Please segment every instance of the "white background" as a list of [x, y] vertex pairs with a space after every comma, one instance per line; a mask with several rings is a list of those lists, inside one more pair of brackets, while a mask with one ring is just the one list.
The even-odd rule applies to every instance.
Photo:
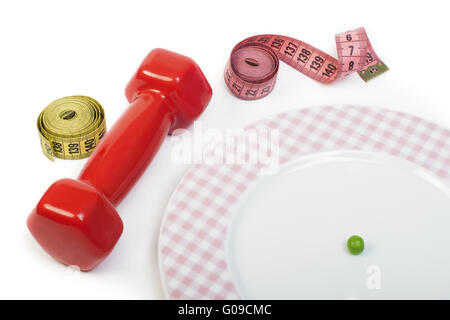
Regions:
[[[118, 209], [126, 228], [112, 254], [98, 267], [89, 273], [75, 272], [56, 262], [42, 251], [26, 229], [26, 218], [46, 189], [54, 180], [64, 177], [75, 177], [85, 161], [49, 161], [42, 154], [35, 124], [38, 114], [48, 103], [63, 96], [80, 94], [92, 96], [100, 102], [106, 110], [107, 126], [110, 127], [127, 106], [123, 91], [127, 82], [147, 52], [156, 47], [163, 47], [192, 57], [202, 68], [214, 91], [213, 99], [201, 119], [205, 128], [238, 128], [266, 116], [290, 109], [329, 104], [353, 104], [389, 108], [412, 113], [450, 128], [450, 108], [448, 100], [448, 66], [450, 18], [444, 1], [273, 1], [120, 1], [79, 1], [2, 1], [0, 5], [0, 37], [1, 167], [0, 282], [0, 298], [163, 298], [157, 260], [157, 237], [164, 209], [171, 193], [188, 167], [171, 162], [171, 149], [175, 142], [167, 140], [146, 172]], [[248, 36], [264, 33], [277, 33], [299, 38], [335, 56], [334, 34], [364, 25], [376, 51], [391, 70], [370, 83], [364, 83], [356, 74], [327, 86], [312, 81], [282, 63], [276, 88], [270, 96], [258, 102], [243, 102], [230, 94], [223, 81], [223, 69], [232, 46]]]

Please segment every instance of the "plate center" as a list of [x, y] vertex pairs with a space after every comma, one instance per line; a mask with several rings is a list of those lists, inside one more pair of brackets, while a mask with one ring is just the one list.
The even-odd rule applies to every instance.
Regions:
[[[242, 197], [228, 229], [227, 240], [227, 261], [236, 287], [243, 298], [260, 299], [401, 298], [450, 298], [450, 232], [450, 189], [441, 180], [421, 167], [401, 159], [382, 154], [354, 151], [337, 151], [306, 156], [283, 166], [276, 175], [260, 177], [248, 189]], [[346, 241], [353, 233], [364, 237], [366, 248], [360, 256], [353, 256], [346, 250]]]

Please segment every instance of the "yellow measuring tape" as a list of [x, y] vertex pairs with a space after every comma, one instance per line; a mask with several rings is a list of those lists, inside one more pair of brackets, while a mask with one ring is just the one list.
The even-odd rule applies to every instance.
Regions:
[[69, 96], [57, 100], [48, 105], [40, 114], [37, 121], [37, 125], [43, 152], [49, 159], [53, 161], [55, 157], [63, 159], [82, 159], [87, 157], [91, 154], [106, 131], [105, 115], [102, 106], [95, 99], [85, 96]]

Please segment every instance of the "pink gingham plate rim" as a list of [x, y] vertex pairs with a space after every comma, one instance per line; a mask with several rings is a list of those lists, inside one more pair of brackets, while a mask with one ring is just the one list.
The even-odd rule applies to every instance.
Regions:
[[[260, 167], [256, 166], [230, 165], [194, 165], [185, 174], [177, 186], [168, 203], [161, 226], [158, 249], [158, 258], [165, 296], [174, 299], [237, 299], [241, 298], [233, 282], [231, 274], [227, 266], [225, 245], [228, 224], [239, 197], [246, 189], [249, 184], [257, 178]], [[280, 130], [280, 165], [298, 157], [317, 152], [337, 150], [357, 150], [381, 152], [399, 157], [419, 165], [439, 176], [446, 184], [450, 183], [450, 130], [415, 116], [393, 110], [352, 106], [325, 106], [286, 112], [261, 120], [245, 128], [271, 128]]]

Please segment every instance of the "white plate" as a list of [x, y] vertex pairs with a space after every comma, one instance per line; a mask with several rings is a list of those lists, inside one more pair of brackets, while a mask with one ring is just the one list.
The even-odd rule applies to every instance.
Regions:
[[[404, 160], [374, 153], [340, 151], [331, 153], [320, 153], [302, 158], [283, 167], [277, 175], [262, 177], [240, 199], [240, 206], [234, 213], [228, 231], [226, 246], [227, 260], [236, 289], [242, 297], [259, 299], [294, 298], [389, 298], [450, 297], [450, 254], [450, 237], [448, 231], [450, 224], [450, 189], [436, 177], [425, 170]], [[365, 239], [366, 247], [362, 256], [352, 256], [346, 249], [346, 241], [352, 234], [359, 234]]]
[[[450, 298], [450, 233], [446, 231], [450, 225], [450, 132], [416, 117], [391, 111], [348, 106], [315, 108], [281, 115], [257, 123], [249, 128], [277, 128], [280, 133], [280, 168], [276, 174], [263, 176], [259, 174], [261, 167], [246, 165], [198, 165], [191, 168], [179, 184], [168, 205], [160, 236], [160, 265], [165, 290], [169, 298], [219, 299], [240, 298], [260, 299], [337, 298]], [[360, 234], [365, 240], [367, 246], [360, 256], [351, 256], [346, 249], [346, 240], [353, 234]]]

